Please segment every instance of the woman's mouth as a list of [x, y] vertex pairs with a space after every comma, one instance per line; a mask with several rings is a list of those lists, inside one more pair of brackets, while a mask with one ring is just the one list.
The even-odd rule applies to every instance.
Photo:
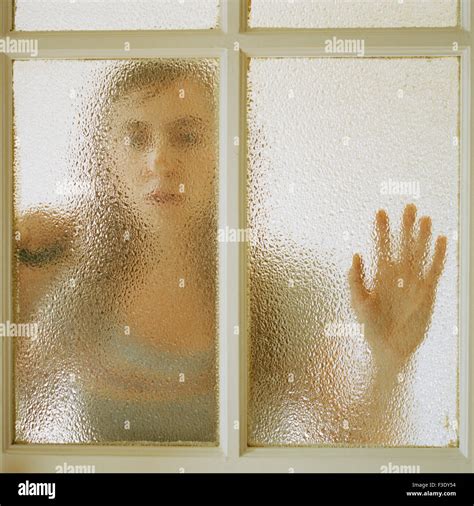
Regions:
[[155, 189], [147, 195], [147, 199], [155, 203], [162, 204], [181, 204], [184, 200], [184, 195], [180, 193], [173, 193], [164, 191], [157, 189]]

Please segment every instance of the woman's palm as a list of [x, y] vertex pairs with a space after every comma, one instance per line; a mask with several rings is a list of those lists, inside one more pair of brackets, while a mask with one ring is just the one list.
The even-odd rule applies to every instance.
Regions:
[[385, 211], [381, 210], [376, 215], [377, 270], [372, 285], [369, 289], [365, 278], [362, 258], [355, 253], [349, 275], [352, 304], [359, 321], [364, 325], [364, 334], [376, 358], [384, 359], [388, 357], [399, 365], [405, 363], [423, 340], [429, 325], [434, 304], [437, 284], [443, 269], [447, 242], [446, 237], [441, 236], [436, 239], [434, 257], [426, 269], [430, 249], [431, 229], [431, 219], [423, 216], [419, 221], [419, 232], [415, 234], [416, 206], [412, 204], [405, 207], [403, 218], [399, 256], [395, 257], [392, 244], [388, 217]]

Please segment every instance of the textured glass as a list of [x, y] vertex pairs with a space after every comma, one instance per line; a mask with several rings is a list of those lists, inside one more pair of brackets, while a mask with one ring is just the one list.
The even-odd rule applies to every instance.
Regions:
[[304, 28], [397, 27], [449, 27], [458, 25], [458, 14], [459, 4], [458, 0], [308, 0], [250, 0], [248, 24], [251, 28]]
[[251, 59], [248, 74], [248, 219], [251, 229], [249, 249], [249, 445], [290, 445], [457, 446], [458, 272], [458, 204], [459, 170], [458, 122], [459, 67], [457, 58], [309, 58]]
[[217, 444], [216, 276], [217, 268], [217, 98], [218, 61], [205, 59], [161, 59], [128, 61], [20, 61], [14, 63], [15, 176], [15, 295], [17, 320], [25, 325], [15, 343], [16, 441], [31, 443], [84, 443], [134, 441]]
[[161, 30], [184, 29], [208, 29], [217, 28], [218, 22], [219, 0], [15, 0], [15, 29], [20, 31], [37, 30], [49, 31], [66, 30]]

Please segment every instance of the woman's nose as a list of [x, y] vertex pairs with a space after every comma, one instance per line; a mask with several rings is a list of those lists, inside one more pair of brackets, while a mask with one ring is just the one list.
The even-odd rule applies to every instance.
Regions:
[[166, 151], [162, 146], [158, 146], [154, 148], [148, 153], [146, 166], [144, 170], [145, 175], [158, 175], [166, 177], [171, 176], [173, 171], [169, 158], [166, 155]]

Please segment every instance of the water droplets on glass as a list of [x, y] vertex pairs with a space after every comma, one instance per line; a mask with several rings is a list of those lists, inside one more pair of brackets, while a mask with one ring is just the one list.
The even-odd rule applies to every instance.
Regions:
[[175, 30], [198, 29], [212, 29], [218, 27], [219, 0], [63, 0], [15, 0], [15, 29], [22, 31], [40, 30], [44, 31], [73, 30]]
[[157, 442], [181, 444], [217, 444], [217, 309], [216, 286], [217, 258], [217, 165], [218, 61], [211, 59], [161, 59], [132, 61], [18, 61], [14, 63], [14, 102], [15, 258], [14, 269], [15, 312], [18, 323], [37, 325], [34, 334], [15, 339], [15, 385], [16, 441], [23, 443], [80, 443]]
[[402, 27], [452, 27], [458, 25], [459, 5], [458, 0], [372, 0], [368, 1], [350, 0], [250, 0], [248, 23], [250, 28], [379, 28]]
[[458, 300], [458, 210], [459, 164], [458, 121], [459, 99], [459, 62], [454, 58], [252, 58], [248, 70], [248, 225], [252, 230], [249, 248], [249, 368], [248, 441], [251, 446], [284, 445], [400, 446], [458, 446], [457, 418]]

